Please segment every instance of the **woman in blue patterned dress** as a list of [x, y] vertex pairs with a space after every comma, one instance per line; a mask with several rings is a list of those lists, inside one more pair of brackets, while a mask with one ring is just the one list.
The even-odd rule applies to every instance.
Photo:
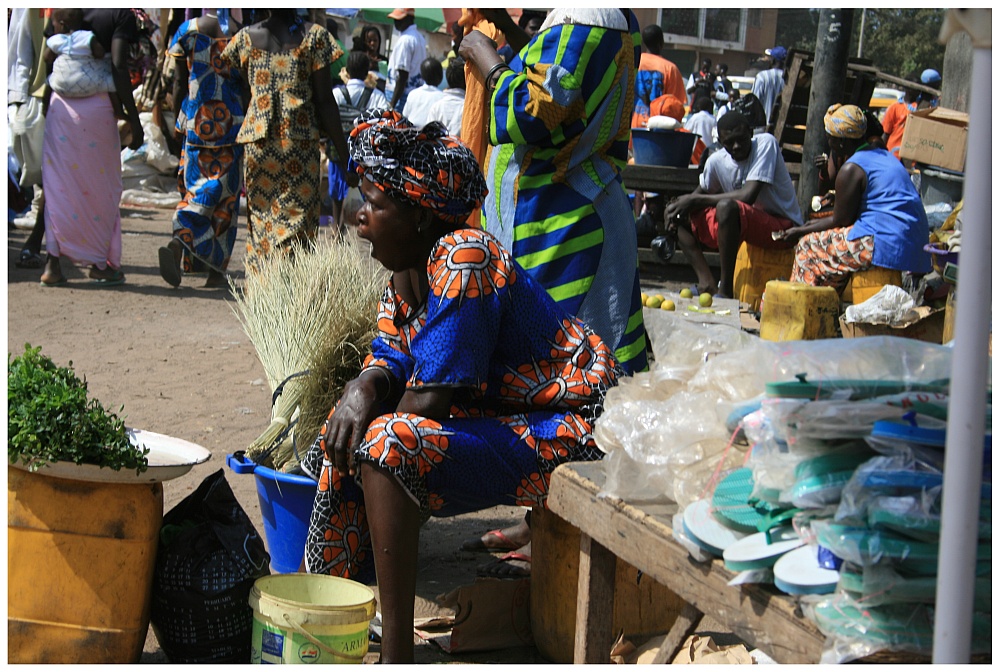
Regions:
[[230, 40], [215, 15], [206, 15], [183, 22], [179, 27], [168, 54], [177, 60], [173, 94], [177, 133], [182, 133], [184, 142], [178, 176], [178, 187], [182, 196], [173, 217], [173, 236], [170, 242], [159, 250], [159, 268], [164, 281], [175, 287], [181, 283], [182, 272], [208, 271], [207, 287], [226, 287], [225, 273], [234, 248], [242, 168], [243, 147], [235, 142], [244, 117], [237, 71], [221, 60], [220, 55]]
[[365, 204], [358, 214], [358, 234], [372, 244], [372, 256], [393, 273], [378, 309], [378, 333], [360, 376], [348, 384], [302, 466], [319, 481], [306, 548], [306, 570], [369, 581], [377, 575], [383, 623], [382, 662], [413, 662], [412, 632], [419, 526], [431, 516], [450, 516], [499, 505], [544, 506], [551, 472], [561, 463], [601, 458], [591, 432], [607, 391], [622, 373], [610, 349], [591, 329], [561, 309], [490, 233], [463, 225], [486, 193], [485, 182], [472, 152], [436, 123], [418, 129], [394, 111], [368, 111], [349, 138], [351, 158], [359, 165]]

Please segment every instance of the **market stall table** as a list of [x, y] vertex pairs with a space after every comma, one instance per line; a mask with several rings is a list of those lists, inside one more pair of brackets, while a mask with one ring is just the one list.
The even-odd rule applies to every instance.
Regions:
[[621, 558], [675, 592], [690, 605], [683, 610], [661, 647], [662, 657], [669, 657], [704, 614], [712, 617], [750, 645], [759, 648], [780, 663], [819, 663], [825, 638], [815, 625], [803, 616], [796, 599], [764, 584], [727, 585], [736, 574], [724, 568], [721, 558], [705, 564], [693, 561], [687, 550], [674, 540], [670, 523], [678, 506], [664, 499], [661, 503], [629, 503], [613, 497], [597, 498], [604, 482], [604, 466], [601, 462], [561, 464], [552, 475], [548, 505], [551, 511], [581, 530], [580, 573], [577, 604], [575, 663], [607, 663], [613, 640], [610, 606], [614, 598], [615, 557]]

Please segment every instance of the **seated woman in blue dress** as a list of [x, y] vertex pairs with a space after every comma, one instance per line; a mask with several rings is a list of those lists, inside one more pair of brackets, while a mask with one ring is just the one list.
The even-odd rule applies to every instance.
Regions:
[[383, 622], [382, 663], [413, 662], [412, 632], [419, 528], [430, 516], [450, 516], [499, 505], [544, 506], [550, 474], [561, 463], [601, 458], [591, 432], [607, 391], [623, 373], [609, 348], [589, 327], [565, 313], [488, 232], [463, 225], [487, 193], [484, 177], [471, 151], [435, 123], [417, 129], [395, 111], [367, 112], [349, 138], [350, 156], [359, 167], [365, 204], [357, 215], [358, 235], [372, 244], [372, 256], [393, 274], [378, 308], [378, 333], [361, 374], [347, 385], [302, 466], [319, 480], [306, 548], [306, 571], [339, 575], [368, 583], [377, 576]]
[[846, 159], [836, 176], [836, 197], [833, 214], [803, 226], [792, 227], [780, 233], [780, 239], [797, 242], [791, 280], [816, 286], [843, 287], [852, 273], [878, 267], [919, 274], [931, 271], [930, 255], [923, 249], [929, 238], [929, 225], [921, 199], [902, 163], [884, 148], [873, 146], [866, 142], [868, 125], [864, 112], [856, 106], [835, 104], [829, 108], [824, 118], [824, 124], [832, 154]]

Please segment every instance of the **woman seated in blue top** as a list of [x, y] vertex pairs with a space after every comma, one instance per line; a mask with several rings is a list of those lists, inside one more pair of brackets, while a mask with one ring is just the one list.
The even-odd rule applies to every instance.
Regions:
[[318, 480], [305, 553], [306, 570], [368, 582], [377, 577], [383, 625], [381, 663], [413, 663], [412, 634], [419, 526], [431, 516], [451, 516], [497, 505], [544, 506], [552, 470], [564, 462], [601, 459], [592, 432], [606, 393], [622, 372], [609, 347], [588, 327], [562, 310], [490, 233], [463, 225], [487, 192], [485, 180], [472, 152], [435, 122], [418, 129], [395, 111], [365, 112], [349, 138], [350, 156], [359, 167], [365, 204], [357, 214], [358, 235], [372, 244], [372, 256], [393, 273], [378, 308], [378, 332], [360, 375], [348, 384], [301, 466]]
[[832, 153], [848, 158], [836, 176], [836, 197], [833, 214], [803, 226], [790, 228], [780, 233], [781, 239], [793, 241], [798, 240], [791, 280], [816, 286], [844, 286], [852, 273], [874, 267], [880, 267], [919, 274], [931, 271], [930, 255], [922, 248], [929, 242], [929, 226], [923, 205], [907, 171], [894, 156], [884, 149], [872, 147], [865, 142], [867, 127], [865, 113], [857, 106], [836, 104], [829, 108], [823, 120]]

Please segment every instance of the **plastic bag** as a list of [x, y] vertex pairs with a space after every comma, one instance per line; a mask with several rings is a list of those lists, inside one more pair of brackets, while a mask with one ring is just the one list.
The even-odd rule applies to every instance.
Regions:
[[[735, 409], [749, 406], [765, 392], [768, 381], [794, 381], [797, 374], [804, 373], [812, 380], [850, 379], [899, 381], [904, 386], [946, 379], [950, 376], [951, 350], [942, 346], [908, 339], [881, 337], [816, 341], [769, 343], [727, 326], [687, 322], [667, 315], [647, 325], [656, 360], [650, 370], [622, 380], [605, 398], [604, 411], [593, 429], [597, 444], [608, 456], [605, 467], [606, 481], [602, 494], [625, 499], [667, 497], [686, 505], [693, 493], [702, 493], [721, 463], [736, 467], [746, 454], [735, 428], [726, 425]], [[887, 404], [874, 412], [892, 417], [898, 411]], [[676, 481], [682, 474], [693, 482], [680, 484]], [[790, 405], [799, 409], [804, 402], [796, 398]], [[855, 429], [839, 426], [844, 433], [856, 434]], [[786, 437], [782, 435], [769, 439], [780, 444]], [[831, 419], [824, 419], [825, 426], [837, 424]]]
[[885, 285], [874, 295], [862, 303], [849, 306], [846, 311], [844, 319], [847, 323], [862, 323], [901, 326], [916, 320], [916, 314], [911, 312], [915, 306], [913, 298], [902, 288], [894, 285]]
[[746, 118], [750, 124], [751, 128], [759, 128], [767, 126], [767, 116], [763, 105], [757, 96], [752, 93], [747, 93], [731, 105], [732, 110], [739, 112]]
[[[875, 607], [863, 607], [844, 592], [822, 597], [805, 596], [801, 600], [804, 612], [827, 637], [819, 664], [839, 664], [862, 658], [883, 650], [929, 654], [933, 646], [934, 611], [925, 605], [915, 604], [888, 604]], [[972, 653], [984, 653], [991, 651], [991, 617], [977, 612], [973, 614], [972, 633]]]
[[[888, 604], [909, 603], [935, 604], [936, 599], [937, 577], [904, 577], [890, 567], [885, 565], [862, 567], [846, 564], [842, 567], [838, 590], [844, 591], [861, 607], [870, 607]], [[992, 613], [992, 579], [988, 575], [975, 578], [974, 611]]]
[[253, 612], [247, 601], [255, 579], [269, 574], [269, 558], [262, 539], [235, 497], [221, 469], [205, 479], [198, 488], [164, 516], [153, 581], [150, 623], [162, 649], [172, 663], [246, 663], [250, 661]]
[[164, 135], [161, 129], [153, 120], [152, 113], [140, 113], [140, 121], [144, 133], [146, 153], [145, 162], [162, 173], [169, 173], [175, 175], [179, 164], [178, 158], [171, 154]]

